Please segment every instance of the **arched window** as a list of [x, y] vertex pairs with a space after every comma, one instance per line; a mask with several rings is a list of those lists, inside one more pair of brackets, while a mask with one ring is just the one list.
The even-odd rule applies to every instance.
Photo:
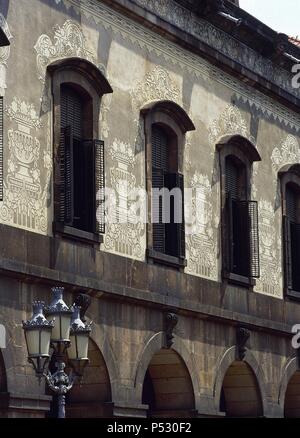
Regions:
[[[160, 190], [166, 188], [171, 192], [174, 189], [180, 189], [174, 191], [167, 202], [163, 197], [153, 197], [153, 211], [157, 210], [157, 214], [159, 221], [153, 223], [153, 247], [155, 251], [171, 256], [185, 259], [185, 253], [184, 205], [183, 200], [184, 187], [183, 175], [178, 172], [177, 154], [177, 137], [169, 133], [160, 125], [154, 124], [152, 127], [152, 188]], [[178, 212], [178, 219], [176, 216]]]
[[279, 172], [279, 176], [281, 180], [282, 208], [283, 214], [283, 237], [284, 259], [285, 287], [285, 294], [296, 297], [300, 297], [300, 274], [299, 270], [300, 250], [300, 165], [296, 164], [297, 165], [285, 165]]
[[145, 128], [146, 144], [148, 205], [151, 205], [151, 214], [148, 227], [148, 259], [155, 263], [159, 263], [178, 268], [182, 268], [186, 265], [185, 256], [185, 235], [184, 212], [184, 179], [182, 169], [184, 138], [186, 132], [195, 128], [185, 111], [175, 103], [168, 101], [158, 101], [147, 105], [142, 111], [145, 116]]
[[242, 285], [251, 286], [255, 284], [254, 278], [259, 277], [259, 251], [258, 228], [258, 219], [257, 202], [250, 199], [251, 192], [250, 181], [252, 162], [260, 160], [259, 154], [253, 145], [247, 140], [239, 136], [224, 138], [217, 146], [220, 153], [220, 162], [222, 195], [221, 199], [222, 213], [222, 274], [228, 281]]
[[104, 93], [112, 92], [107, 81], [96, 67], [87, 61], [77, 58], [72, 58], [56, 62], [47, 68], [52, 75], [52, 82], [54, 113], [54, 152], [55, 164], [54, 195], [54, 231], [65, 236], [93, 242], [101, 242], [100, 233], [104, 233], [104, 218], [103, 205], [100, 201], [97, 206], [96, 197], [103, 193], [105, 177], [104, 172], [104, 141], [98, 140], [99, 128], [99, 116], [101, 97]]

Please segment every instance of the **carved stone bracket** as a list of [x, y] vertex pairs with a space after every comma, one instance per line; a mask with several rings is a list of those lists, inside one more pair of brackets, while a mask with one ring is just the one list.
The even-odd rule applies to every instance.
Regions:
[[250, 332], [249, 330], [242, 327], [238, 327], [236, 331], [236, 337], [237, 355], [237, 359], [242, 361], [244, 359], [246, 351], [246, 344], [248, 340], [250, 337]]
[[173, 346], [173, 342], [174, 334], [173, 333], [174, 329], [178, 322], [178, 315], [174, 313], [168, 312], [165, 315], [165, 327], [166, 343], [165, 348], [171, 348], [172, 344]]
[[80, 316], [81, 320], [85, 323], [86, 321], [85, 314], [87, 310], [91, 303], [91, 298], [89, 295], [82, 293], [80, 293], [76, 298], [74, 304], [75, 305], [80, 307]]

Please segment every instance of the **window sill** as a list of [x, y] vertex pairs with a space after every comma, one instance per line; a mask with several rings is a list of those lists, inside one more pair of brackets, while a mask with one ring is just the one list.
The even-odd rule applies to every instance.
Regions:
[[187, 266], [187, 263], [186, 259], [181, 258], [168, 255], [151, 249], [147, 249], [147, 258], [153, 261], [154, 263], [176, 268], [178, 269], [182, 269]]
[[58, 234], [67, 239], [80, 241], [85, 243], [94, 244], [99, 244], [103, 242], [103, 236], [98, 234], [85, 231], [69, 226], [65, 225], [62, 223], [58, 222], [54, 222], [53, 225], [53, 233]]
[[291, 289], [287, 289], [286, 292], [286, 296], [291, 299], [300, 301], [300, 291], [296, 291]]
[[233, 273], [230, 273], [226, 272], [228, 273], [223, 273], [223, 278], [228, 280], [228, 283], [246, 287], [252, 287], [256, 285], [256, 281], [254, 278], [250, 277], [248, 277]]

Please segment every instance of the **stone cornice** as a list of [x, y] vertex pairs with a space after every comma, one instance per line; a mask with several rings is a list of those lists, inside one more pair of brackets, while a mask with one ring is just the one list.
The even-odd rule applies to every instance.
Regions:
[[232, 37], [207, 21], [202, 19], [172, 0], [131, 0], [131, 2], [140, 6], [171, 24], [184, 31], [215, 49], [233, 61], [238, 63], [294, 96], [300, 99], [300, 89], [292, 88], [292, 74], [275, 64], [271, 61], [238, 40]]

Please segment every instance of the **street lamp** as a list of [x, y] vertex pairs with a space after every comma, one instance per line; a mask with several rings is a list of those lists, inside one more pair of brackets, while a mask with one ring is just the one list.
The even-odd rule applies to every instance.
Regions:
[[[63, 300], [63, 294], [64, 288], [60, 287], [52, 288], [53, 299], [50, 305], [46, 308], [43, 302], [37, 301], [33, 303], [33, 315], [31, 319], [27, 321], [23, 321], [23, 326], [26, 342], [28, 354], [28, 360], [33, 366], [37, 376], [40, 380], [44, 376], [49, 387], [54, 393], [58, 395], [58, 418], [65, 418], [65, 395], [73, 386], [76, 378], [81, 378], [85, 367], [89, 361], [87, 356], [89, 336], [91, 331], [91, 324], [85, 325], [80, 318], [80, 306], [68, 307]], [[49, 349], [52, 348], [55, 359], [56, 372], [51, 373], [49, 369], [45, 371], [50, 358]], [[65, 372], [65, 359], [67, 357], [72, 369], [68, 376]], [[48, 318], [44, 317], [43, 310]]]

